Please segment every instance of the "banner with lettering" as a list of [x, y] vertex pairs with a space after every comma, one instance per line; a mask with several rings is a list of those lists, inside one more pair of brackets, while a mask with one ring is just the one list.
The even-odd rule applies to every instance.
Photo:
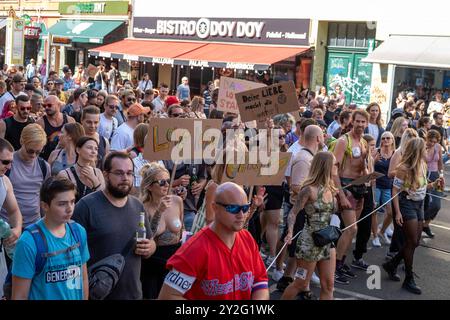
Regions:
[[284, 180], [284, 175], [290, 160], [292, 153], [288, 152], [278, 152], [276, 153], [272, 153], [269, 158], [267, 164], [262, 164], [259, 159], [253, 162], [249, 153], [245, 153], [245, 163], [238, 163], [239, 156], [236, 156], [233, 162], [226, 165], [224, 169], [224, 172], [221, 183], [228, 182], [233, 182], [240, 185], [251, 186], [256, 186], [271, 185], [278, 186], [282, 184]]
[[[212, 143], [212, 139], [208, 138], [215, 133], [217, 135], [221, 133], [222, 120], [218, 119], [195, 119], [161, 118], [152, 118], [149, 124], [149, 128], [145, 143], [144, 152], [144, 158], [150, 161], [167, 160], [175, 160], [172, 156], [172, 151], [175, 147], [184, 148], [184, 152], [176, 153], [185, 160], [197, 159], [199, 160], [203, 159], [203, 150]], [[210, 129], [215, 129], [215, 132], [207, 131]], [[182, 130], [175, 131], [178, 129], [186, 129]]]
[[233, 113], [237, 114], [239, 113], [239, 109], [235, 98], [235, 94], [244, 91], [246, 91], [257, 88], [265, 87], [264, 84], [233, 78], [221, 76], [220, 83], [218, 99], [217, 108], [220, 111]]
[[294, 82], [290, 81], [288, 82], [282, 82], [269, 86], [236, 93], [235, 96], [239, 109], [242, 121], [249, 121], [256, 120], [259, 128], [265, 127], [266, 118], [270, 118], [278, 114], [282, 114], [294, 111], [299, 110], [297, 96]]

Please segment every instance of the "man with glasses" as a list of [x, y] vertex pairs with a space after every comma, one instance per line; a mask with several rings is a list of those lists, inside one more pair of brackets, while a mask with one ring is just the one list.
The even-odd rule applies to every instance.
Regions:
[[15, 100], [17, 112], [13, 116], [2, 120], [0, 120], [0, 137], [5, 139], [10, 142], [13, 146], [15, 151], [21, 149], [20, 137], [23, 130], [28, 124], [36, 122], [30, 116], [31, 111], [32, 107], [31, 106], [29, 97], [25, 95], [19, 95]]
[[79, 88], [74, 91], [73, 95], [74, 99], [73, 103], [69, 104], [68, 104], [62, 109], [62, 113], [63, 113], [72, 117], [78, 122], [80, 123], [81, 113], [83, 109], [86, 105], [88, 101], [87, 91], [83, 88]]
[[100, 114], [100, 121], [98, 129], [98, 133], [105, 138], [110, 142], [113, 135], [115, 131], [118, 127], [118, 120], [114, 117], [119, 107], [120, 102], [118, 98], [114, 95], [108, 95], [105, 100], [105, 112]]
[[43, 103], [43, 96], [38, 94], [33, 94], [30, 100], [31, 106], [31, 110], [30, 117], [31, 117], [36, 121], [43, 116], [44, 112]]
[[118, 112], [116, 112], [115, 117], [118, 121], [118, 126], [120, 126], [127, 121], [128, 111], [132, 104], [133, 105], [137, 101], [136, 97], [133, 91], [131, 90], [125, 90], [122, 94], [121, 99], [121, 103], [119, 106]]
[[161, 112], [161, 113], [165, 112], [165, 101], [169, 93], [169, 88], [167, 84], [163, 83], [160, 84], [159, 95], [155, 98], [154, 98], [152, 102], [155, 107], [155, 112]]
[[147, 219], [145, 219], [146, 238], [136, 242], [136, 231], [139, 225], [140, 213], [145, 211], [142, 203], [136, 198], [130, 195], [133, 184], [134, 173], [133, 168], [133, 163], [128, 154], [121, 152], [111, 152], [106, 158], [104, 164], [104, 175], [106, 186], [105, 190], [94, 192], [82, 198], [75, 206], [73, 220], [81, 224], [86, 230], [88, 239], [89, 251], [91, 257], [88, 263], [88, 267], [110, 255], [122, 252], [125, 259], [125, 266], [118, 282], [112, 291], [105, 300], [142, 300], [142, 285], [140, 280], [141, 264], [141, 258], [149, 258], [157, 248]]
[[171, 105], [168, 109], [168, 116], [169, 118], [173, 118], [184, 117], [185, 113], [181, 106], [177, 104], [173, 104], [175, 105]]
[[47, 162], [51, 152], [56, 148], [59, 142], [59, 136], [63, 127], [67, 123], [71, 123], [75, 122], [74, 118], [62, 113], [60, 110], [62, 104], [57, 96], [48, 96], [44, 101], [45, 115], [40, 119], [36, 122], [44, 129], [47, 136], [47, 143], [44, 148], [42, 156]]
[[3, 109], [6, 103], [15, 100], [17, 96], [22, 95], [27, 95], [24, 91], [25, 86], [26, 82], [22, 75], [18, 74], [15, 74], [12, 79], [11, 90], [4, 94], [0, 99], [0, 114], [4, 113], [3, 112]]
[[38, 76], [34, 76], [31, 80], [31, 82], [35, 89], [41, 90], [42, 89], [41, 86], [41, 81], [39, 77]]
[[[39, 157], [46, 143], [47, 139], [45, 132], [38, 124], [30, 124], [21, 131], [20, 140], [21, 148], [14, 153], [13, 158], [13, 163], [10, 170], [7, 174], [11, 181], [16, 199], [23, 217], [23, 228], [38, 221], [41, 217], [39, 191], [43, 182], [51, 175], [50, 166], [46, 161]], [[4, 211], [0, 214], [4, 217]]]
[[144, 118], [145, 114], [149, 114], [152, 110], [148, 107], [143, 107], [141, 104], [135, 103], [128, 108], [128, 118], [126, 122], [119, 126], [112, 137], [111, 142], [111, 150], [118, 150], [125, 151], [134, 145], [133, 134], [135, 129], [137, 125], [144, 122]]
[[[269, 300], [268, 277], [256, 243], [252, 236], [244, 227], [247, 215], [251, 206], [247, 201], [247, 195], [241, 187], [230, 182], [219, 185], [215, 194], [213, 206], [215, 213], [214, 222], [200, 231], [177, 251], [167, 262], [167, 267], [170, 271], [166, 277], [158, 299], [182, 299], [195, 300], [199, 299], [230, 300]], [[256, 207], [262, 203], [262, 198], [260, 203], [255, 203]]]

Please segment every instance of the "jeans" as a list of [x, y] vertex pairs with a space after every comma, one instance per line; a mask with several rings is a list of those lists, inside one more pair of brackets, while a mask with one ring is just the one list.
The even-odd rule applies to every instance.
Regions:
[[185, 230], [190, 231], [192, 227], [196, 212], [194, 211], [186, 211], [185, 209], [184, 213], [184, 217], [183, 219]]

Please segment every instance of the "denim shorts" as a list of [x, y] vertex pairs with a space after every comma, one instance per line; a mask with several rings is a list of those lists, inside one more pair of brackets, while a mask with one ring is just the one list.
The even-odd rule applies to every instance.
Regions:
[[414, 201], [407, 198], [407, 193], [402, 191], [399, 195], [399, 206], [402, 217], [404, 221], [414, 220], [423, 221], [424, 219], [424, 202], [423, 200], [419, 201]]
[[392, 190], [390, 189], [382, 189], [376, 188], [376, 192], [375, 197], [376, 205], [377, 207], [384, 204], [390, 200], [392, 196]]

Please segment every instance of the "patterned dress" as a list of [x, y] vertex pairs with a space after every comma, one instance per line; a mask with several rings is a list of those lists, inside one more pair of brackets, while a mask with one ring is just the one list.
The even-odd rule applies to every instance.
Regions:
[[316, 203], [309, 203], [305, 206], [306, 222], [304, 227], [297, 241], [296, 252], [296, 258], [311, 262], [315, 261], [328, 260], [330, 257], [330, 252], [331, 244], [321, 247], [315, 246], [312, 236], [313, 232], [317, 231], [329, 226], [334, 209], [334, 198], [332, 203], [325, 203], [323, 200], [323, 187], [319, 187], [318, 196]]

